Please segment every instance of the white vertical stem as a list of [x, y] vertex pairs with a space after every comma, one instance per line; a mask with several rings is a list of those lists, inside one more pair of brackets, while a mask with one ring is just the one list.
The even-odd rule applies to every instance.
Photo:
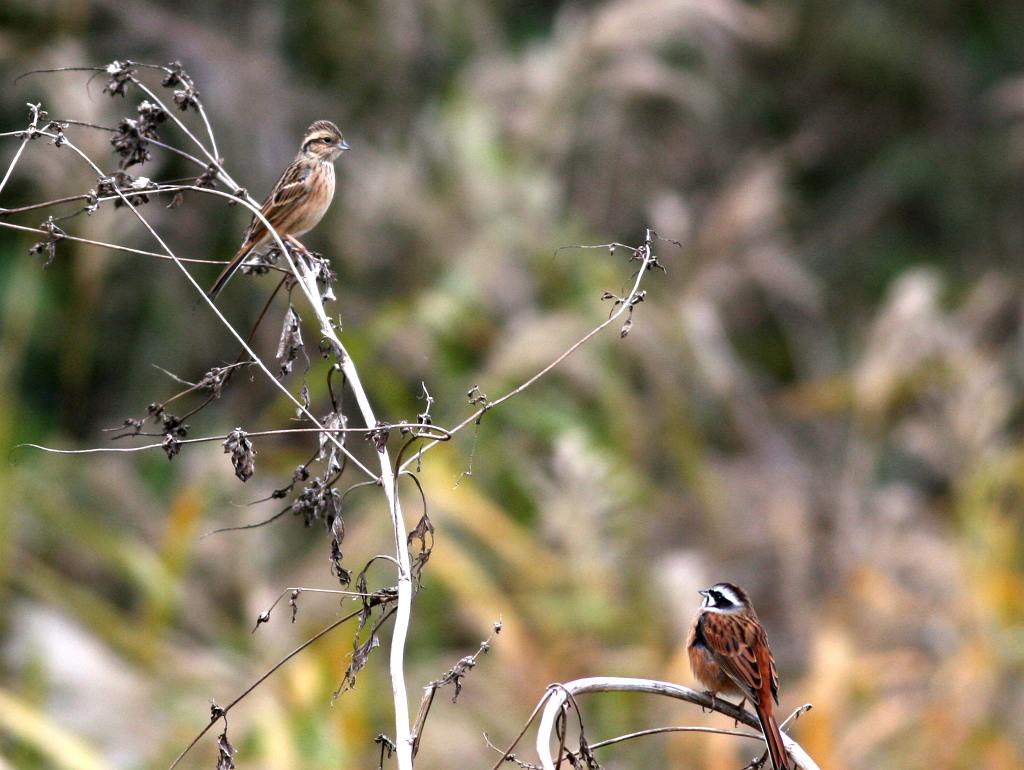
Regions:
[[[413, 764], [408, 699], [404, 676], [404, 652], [411, 616], [412, 592], [411, 566], [405, 525], [389, 454], [386, 449], [379, 453], [382, 486], [389, 505], [395, 538], [395, 552], [399, 567], [398, 582], [398, 604], [392, 633], [390, 653], [390, 671], [395, 712], [396, 734], [395, 738], [397, 759], [400, 770], [412, 770]], [[355, 367], [346, 353], [343, 368], [359, 404], [367, 427], [373, 427], [376, 423], [372, 410], [360, 383]]]
[[[399, 567], [398, 582], [398, 601], [392, 639], [390, 666], [395, 713], [395, 742], [399, 770], [412, 770], [412, 745], [407, 692], [404, 677], [404, 651], [411, 614], [412, 592], [411, 567], [405, 528], [389, 454], [386, 449], [378, 453], [381, 470], [380, 482], [387, 500], [394, 530], [396, 558]], [[303, 264], [296, 264], [277, 232], [260, 212], [254, 201], [248, 198], [243, 203], [259, 218], [272, 234], [317, 317], [324, 335], [336, 344], [342, 355], [342, 366], [356, 399], [366, 426], [371, 429], [377, 422], [355, 366], [340, 340], [325, 310], [317, 287], [315, 274]], [[120, 190], [116, 190], [120, 198], [151, 234], [215, 313], [274, 384], [306, 414], [317, 427], [322, 427], [313, 414], [300, 403], [272, 374], [246, 342], [231, 325], [161, 237]], [[65, 144], [83, 159], [101, 178], [104, 172], [80, 149], [68, 140]], [[333, 434], [327, 435], [348, 455], [348, 451]], [[216, 191], [208, 192], [225, 195]]]
[[[404, 675], [404, 652], [411, 617], [412, 591], [411, 565], [405, 525], [389, 453], [386, 448], [378, 452], [381, 485], [389, 507], [395, 541], [394, 545], [398, 569], [397, 585], [398, 599], [391, 641], [389, 665], [395, 715], [395, 734], [396, 756], [399, 770], [412, 770], [413, 766], [411, 730], [407, 691]], [[337, 345], [342, 354], [341, 366], [355, 397], [365, 425], [368, 429], [376, 426], [377, 420], [353, 362], [325, 311], [316, 283], [316, 275], [303, 264], [295, 264], [286, 248], [283, 252], [320, 322], [322, 334]]]

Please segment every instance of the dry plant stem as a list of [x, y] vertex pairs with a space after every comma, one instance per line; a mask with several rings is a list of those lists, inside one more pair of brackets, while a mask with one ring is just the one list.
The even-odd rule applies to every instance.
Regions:
[[[396, 475], [386, 448], [378, 453], [381, 472], [378, 477], [350, 453], [334, 434], [326, 433], [342, 452], [381, 486], [388, 502], [392, 523], [396, 558], [392, 560], [398, 568], [397, 603], [390, 655], [390, 669], [396, 721], [395, 742], [399, 770], [412, 770], [412, 745], [407, 694], [404, 678], [404, 649], [410, 621], [413, 585], [406, 529], [396, 487]], [[355, 367], [324, 308], [316, 283], [316, 275], [304, 262], [294, 259], [280, 236], [260, 212], [257, 202], [248, 195], [231, 194], [219, 190], [182, 185], [177, 189], [188, 189], [225, 198], [243, 204], [267, 227], [319, 321], [322, 335], [332, 343], [340, 358], [339, 364], [355, 397], [367, 429], [377, 427], [377, 421]], [[520, 393], [557, 366], [577, 349], [632, 308], [645, 272], [654, 264], [651, 234], [648, 230], [643, 247], [633, 250], [641, 263], [632, 289], [623, 301], [619, 302], [609, 317], [527, 381], [495, 401], [484, 406], [450, 432], [433, 441], [402, 465], [400, 470], [419, 460], [423, 453], [467, 425], [478, 420], [483, 413]], [[323, 432], [323, 426], [277, 379], [220, 312], [173, 252], [128, 198], [133, 191], [114, 190], [120, 199], [142, 223], [167, 254], [158, 256], [171, 259], [266, 376]], [[200, 106], [200, 113], [214, 149], [212, 153], [155, 93], [135, 78], [131, 78], [134, 84], [165, 111], [172, 120], [211, 162], [221, 182], [240, 193], [239, 187], [221, 165], [209, 121]], [[5, 185], [25, 145], [32, 135], [44, 135], [57, 139], [55, 134], [39, 131], [33, 126], [26, 135], [0, 186]], [[105, 176], [97, 165], [65, 136], [63, 142], [86, 161], [101, 178]], [[189, 159], [201, 163], [198, 158], [186, 155]]]
[[728, 735], [764, 742], [763, 735], [755, 733], [730, 729], [693, 726], [669, 726], [667, 727], [645, 729], [597, 742], [588, 744], [590, 749], [594, 750], [641, 737], [676, 732], [686, 732]]
[[[389, 505], [394, 533], [398, 570], [398, 604], [392, 640], [390, 663], [396, 725], [396, 752], [399, 770], [412, 770], [412, 761], [408, 702], [404, 677], [404, 650], [411, 613], [412, 590], [411, 567], [404, 524], [389, 455], [386, 448], [378, 453], [381, 469], [379, 480]], [[356, 369], [325, 310], [316, 286], [315, 276], [311, 271], [299, 269], [277, 231], [260, 211], [258, 202], [247, 195], [242, 201], [263, 224], [272, 235], [318, 318], [323, 336], [335, 344], [342, 357], [341, 366], [355, 397], [366, 426], [372, 429], [377, 421]], [[272, 374], [220, 312], [216, 306], [155, 231], [122, 194], [123, 200], [175, 262], [214, 312], [272, 381], [323, 431], [323, 426]], [[239, 187], [222, 168], [220, 162], [172, 111], [168, 110], [156, 94], [134, 78], [133, 82], [161, 107], [214, 164], [221, 179], [234, 189]], [[359, 467], [373, 477], [372, 473], [333, 436], [328, 437]], [[102, 177], [102, 172], [79, 150], [68, 142], [94, 169]], [[207, 193], [240, 200], [234, 196], [214, 190], [203, 189]]]
[[[185, 151], [163, 142], [155, 138], [146, 138], [151, 145], [159, 147], [189, 160], [204, 168], [207, 164], [202, 161], [195, 156]], [[116, 131], [117, 129], [88, 122], [71, 119], [61, 118], [54, 118], [55, 122], [65, 124], [97, 129], [112, 133]]]
[[[222, 166], [221, 160], [215, 153], [210, 151], [192, 132], [188, 127], [178, 116], [175, 110], [169, 109], [156, 93], [138, 79], [133, 77], [131, 81], [165, 112], [168, 116], [202, 152], [216, 169], [218, 178], [226, 185], [232, 189], [241, 189]], [[202, 110], [201, 102], [197, 99], [198, 108], [208, 130], [210, 127]], [[260, 204], [247, 195], [246, 200], [254, 207]], [[284, 248], [275, 230], [274, 235], [281, 248]]]
[[461, 664], [469, 660], [470, 664], [465, 670], [466, 674], [475, 666], [480, 656], [488, 652], [494, 635], [500, 632], [501, 624], [500, 620], [495, 626], [495, 631], [482, 642], [475, 653], [462, 659], [439, 679], [429, 682], [425, 688], [419, 711], [415, 720], [412, 732], [413, 744], [413, 756], [415, 756], [421, 743], [425, 728], [426, 722], [438, 690], [454, 682], [456, 689], [456, 695], [452, 697], [454, 702], [462, 685], [456, 680], [447, 678], [449, 674], [453, 674]]
[[561, 685], [554, 685], [549, 687], [545, 694], [538, 703], [516, 737], [491, 769], [492, 770], [498, 770], [510, 755], [523, 737], [538, 714], [551, 699], [554, 689]]
[[[640, 286], [644, 275], [655, 262], [652, 243], [652, 232], [647, 228], [644, 246], [633, 251], [641, 254], [640, 264], [635, 281], [630, 292], [607, 319], [592, 329], [547, 365], [523, 383], [499, 398], [486, 404], [457, 425], [448, 431], [449, 438], [467, 426], [478, 421], [484, 413], [493, 409], [508, 400], [521, 393], [560, 364], [588, 341], [614, 322], [630, 309], [632, 299], [638, 296]], [[412, 464], [421, 459], [422, 455], [442, 442], [434, 440], [418, 450], [415, 455], [401, 465], [399, 471], [404, 471]]]
[[[399, 770], [412, 770], [412, 747], [407, 690], [404, 679], [404, 651], [411, 615], [412, 589], [411, 565], [404, 522], [389, 453], [385, 447], [378, 454], [381, 471], [379, 479], [389, 506], [394, 534], [398, 571], [398, 600], [389, 661], [396, 722], [395, 744]], [[376, 426], [377, 420], [356, 369], [325, 310], [316, 285], [316, 277], [311, 270], [300, 270], [276, 230], [261, 212], [256, 201], [246, 194], [245, 203], [273, 236], [278, 246], [320, 322], [322, 335], [333, 343], [341, 354], [341, 367], [356, 400], [365, 424], [368, 428]], [[212, 162], [229, 185], [238, 187], [222, 169], [219, 161], [162, 102], [151, 90], [136, 80], [136, 85], [161, 106]], [[366, 468], [335, 439], [336, 444], [360, 467]], [[204, 291], [203, 294], [211, 307], [215, 307]], [[216, 195], [220, 191], [205, 190]], [[235, 197], [220, 192], [224, 197]]]
[[[413, 770], [413, 747], [407, 690], [404, 675], [404, 651], [410, 623], [413, 586], [407, 532], [397, 491], [395, 474], [387, 448], [383, 447], [377, 454], [381, 471], [379, 480], [387, 500], [392, 521], [396, 562], [398, 568], [397, 585], [398, 597], [389, 658], [389, 665], [395, 714], [395, 752], [399, 770]], [[316, 277], [312, 270], [296, 265], [287, 249], [281, 250], [321, 324], [321, 334], [333, 343], [341, 354], [340, 364], [367, 427], [375, 426], [377, 421], [356, 369], [324, 308], [316, 283]], [[260, 215], [269, 230], [272, 226]]]
[[[15, 448], [32, 448], [56, 454], [92, 454], [113, 452], [128, 453], [163, 448], [163, 443], [154, 443], [131, 447], [96, 447], [81, 449], [60, 449], [32, 443], [23, 443]], [[308, 433], [327, 434], [368, 434], [378, 429], [374, 427], [351, 428], [293, 428], [258, 431], [246, 431], [245, 435], [250, 438]], [[177, 440], [178, 444], [185, 445], [199, 443], [205, 443], [224, 440], [224, 435], [217, 435]], [[411, 430], [424, 429], [423, 425], [416, 423], [385, 424], [388, 429], [396, 429], [407, 428]], [[430, 435], [445, 435], [445, 430], [433, 426], [427, 426], [427, 430], [434, 432]], [[158, 435], [152, 433], [131, 434], [134, 435], [147, 436]], [[168, 399], [164, 404], [170, 403], [173, 399]]]
[[[78, 242], [110, 249], [164, 260], [173, 261], [173, 257], [157, 252], [148, 251], [95, 240], [88, 239], [70, 235], [63, 235], [62, 240]], [[0, 221], [0, 227], [43, 235], [49, 235], [47, 231], [43, 229]], [[184, 263], [207, 264], [225, 264], [228, 260], [199, 259], [178, 257], [178, 261]]]
[[293, 593], [295, 598], [304, 593], [310, 593], [342, 596], [343, 598], [369, 598], [378, 594], [372, 593], [342, 590], [334, 589], [328, 589], [301, 587], [288, 587], [282, 591], [272, 604], [260, 614], [268, 616], [284, 598]]
[[205, 126], [209, 138], [213, 156], [219, 158], [220, 154], [216, 144], [216, 139], [206, 112], [201, 103], [197, 98], [196, 103], [196, 107]]
[[[9, 216], [71, 202], [83, 200], [88, 200], [94, 196], [80, 194], [10, 209], [0, 209], [0, 216]], [[177, 192], [194, 189], [192, 184], [170, 183], [163, 184], [158, 182], [153, 182], [156, 186], [152, 188], [148, 188], [143, 191], [129, 190], [123, 194], [129, 196], [137, 196]], [[95, 196], [94, 199], [97, 203], [121, 199], [119, 194], [104, 196]]]
[[1, 193], [11, 176], [16, 165], [21, 155], [31, 138], [31, 130], [25, 133], [25, 136], [17, 150], [0, 184], [0, 191]]
[[[379, 479], [389, 506], [394, 534], [398, 571], [398, 601], [390, 655], [390, 671], [395, 712], [396, 752], [399, 770], [412, 770], [412, 748], [407, 691], [404, 676], [404, 650], [411, 616], [412, 588], [411, 566], [404, 523], [389, 454], [386, 449], [378, 453], [381, 470]], [[204, 190], [209, 194], [216, 194], [241, 202], [262, 222], [276, 242], [320, 322], [322, 335], [334, 343], [342, 358], [341, 364], [367, 427], [375, 426], [377, 421], [351, 358], [347, 353], [325, 311], [316, 286], [315, 275], [309, 270], [299, 269], [277, 231], [261, 213], [257, 202], [248, 195], [243, 199], [214, 190]], [[281, 384], [221, 312], [165, 242], [125, 195], [118, 190], [119, 197], [171, 258], [218, 318], [252, 358], [273, 384], [319, 428], [323, 427], [312, 413]], [[165, 109], [188, 136], [196, 143], [218, 168], [219, 175], [234, 189], [238, 187], [220, 167], [219, 162], [173, 113]], [[356, 465], [373, 478], [378, 478], [335, 437], [329, 435], [330, 440]], [[64, 144], [81, 157], [101, 179], [106, 176], [101, 169], [81, 150], [65, 137]], [[139, 84], [141, 88], [163, 107], [162, 102], [150, 90]], [[56, 134], [44, 133], [56, 140]]]
[[[392, 636], [389, 663], [395, 714], [395, 733], [396, 755], [399, 770], [412, 770], [412, 744], [407, 690], [404, 675], [404, 652], [410, 622], [413, 587], [406, 530], [389, 453], [386, 447], [377, 453], [381, 470], [379, 478], [391, 515], [398, 572], [397, 581], [398, 599]], [[327, 314], [317, 288], [315, 273], [296, 263], [274, 227], [261, 212], [256, 201], [247, 195], [245, 203], [274, 237], [281, 252], [298, 281], [298, 285], [304, 293], [320, 324], [322, 335], [333, 343], [341, 355], [340, 365], [354, 396], [367, 429], [376, 426], [377, 420], [353, 362], [338, 335], [333, 323]], [[370, 475], [374, 475], [338, 441], [331, 437], [350, 459]], [[189, 275], [189, 279], [220, 316], [214, 304]], [[219, 194], [227, 198], [235, 197], [215, 190], [206, 190], [207, 194]], [[297, 400], [285, 389], [290, 399], [298, 405]], [[309, 415], [316, 426], [323, 428], [316, 419]], [[255, 357], [243, 340], [239, 337], [248, 352]], [[202, 146], [193, 135], [193, 141]]]
[[226, 706], [221, 709], [221, 716], [213, 719], [204, 727], [170, 765], [168, 770], [173, 770], [185, 756], [211, 728], [215, 724], [248, 695], [292, 658], [323, 637], [341, 625], [359, 615], [361, 609], [344, 616], [330, 624], [287, 654], [270, 669], [262, 675]]
[[[176, 265], [212, 310], [216, 316], [241, 345], [274, 386], [284, 394], [314, 425], [323, 430], [321, 423], [278, 379], [226, 318], [172, 250], [123, 192], [115, 188], [119, 197], [157, 242], [167, 255], [173, 259]], [[295, 267], [280, 236], [260, 212], [257, 203], [250, 198], [244, 200], [220, 191], [195, 187], [196, 190], [204, 190], [209, 194], [219, 195], [242, 203], [261, 219], [275, 238], [279, 247], [286, 256], [293, 271]], [[327, 434], [328, 438], [358, 467], [372, 477], [376, 476], [348, 450], [335, 436]], [[105, 176], [101, 169], [79, 148], [65, 137], [64, 144], [82, 158], [101, 179]], [[57, 138], [56, 134], [41, 131], [36, 134]]]
[[[707, 709], [715, 711], [755, 729], [760, 730], [759, 723], [754, 715], [724, 700], [672, 683], [653, 680], [619, 677], [590, 677], [550, 686], [544, 697], [546, 701], [537, 734], [536, 749], [544, 770], [553, 770], [557, 766], [551, 754], [550, 741], [558, 716], [568, 698], [585, 693], [602, 692], [636, 692], [666, 696], [686, 701]], [[786, 749], [800, 770], [820, 770], [812, 758], [788, 735], [782, 734]]]

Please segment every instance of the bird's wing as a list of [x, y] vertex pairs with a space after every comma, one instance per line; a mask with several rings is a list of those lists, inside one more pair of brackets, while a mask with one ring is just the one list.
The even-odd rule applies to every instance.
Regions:
[[766, 674], [771, 685], [771, 696], [776, 697], [777, 685], [774, 665], [763, 628], [752, 618], [741, 615], [708, 612], [704, 614], [701, 620], [703, 636], [717, 663], [749, 700], [756, 705], [762, 701]]
[[[268, 197], [261, 205], [260, 212], [267, 221], [275, 224], [280, 222], [280, 212], [289, 209], [297, 199], [304, 195], [308, 189], [308, 181], [311, 171], [309, 165], [293, 163], [286, 169]], [[245, 235], [244, 242], [255, 243], [260, 242], [266, 232], [266, 228], [260, 218], [254, 215]]]

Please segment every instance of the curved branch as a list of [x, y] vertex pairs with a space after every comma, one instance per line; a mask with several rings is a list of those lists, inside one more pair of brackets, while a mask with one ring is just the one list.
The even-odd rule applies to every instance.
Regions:
[[[544, 697], [546, 701], [537, 734], [536, 749], [544, 770], [553, 770], [556, 766], [551, 754], [550, 741], [558, 715], [569, 698], [583, 693], [602, 692], [637, 692], [664, 696], [686, 701], [702, 708], [715, 711], [755, 729], [761, 730], [756, 716], [728, 702], [674, 683], [646, 679], [619, 677], [590, 677], [550, 686]], [[818, 766], [796, 741], [783, 732], [783, 739], [786, 749], [800, 770], [819, 770]]]

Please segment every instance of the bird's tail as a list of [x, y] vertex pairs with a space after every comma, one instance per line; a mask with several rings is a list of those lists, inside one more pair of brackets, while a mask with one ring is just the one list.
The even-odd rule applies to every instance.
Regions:
[[247, 240], [226, 266], [218, 277], [209, 291], [209, 295], [211, 300], [215, 299], [226, 284], [239, 268], [248, 254], [253, 249], [254, 244]]
[[757, 713], [766, 742], [773, 770], [789, 770], [790, 766], [787, 753], [785, 749], [780, 729], [772, 711], [757, 707]]

